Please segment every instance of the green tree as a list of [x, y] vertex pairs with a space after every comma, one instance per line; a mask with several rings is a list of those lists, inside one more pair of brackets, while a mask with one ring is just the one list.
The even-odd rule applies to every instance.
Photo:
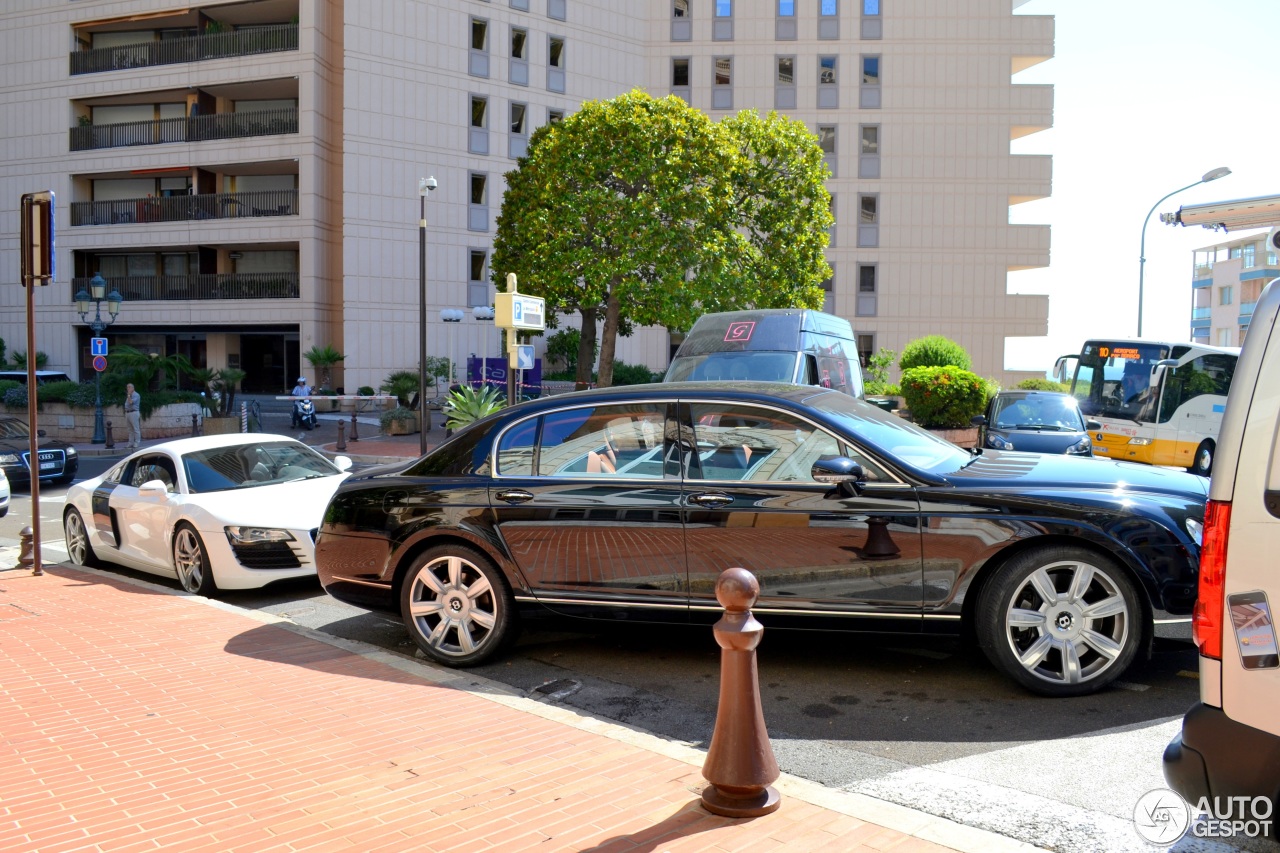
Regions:
[[322, 347], [314, 346], [302, 355], [320, 375], [320, 389], [331, 390], [331, 369], [345, 360], [346, 356], [335, 348], [329, 345]]
[[589, 383], [596, 345], [597, 322], [601, 322], [599, 385], [611, 385], [616, 339], [635, 325], [659, 325], [686, 330], [701, 313], [732, 308], [821, 305], [820, 281], [830, 273], [822, 257], [830, 224], [829, 197], [821, 182], [825, 173], [816, 141], [799, 123], [773, 115], [765, 119], [746, 113], [718, 125], [676, 97], [656, 99], [638, 90], [609, 100], [590, 102], [561, 122], [544, 125], [531, 137], [527, 155], [507, 177], [508, 186], [497, 225], [492, 273], [496, 285], [505, 291], [505, 274], [516, 272], [523, 292], [545, 297], [548, 312], [579, 313], [581, 322], [576, 381]]

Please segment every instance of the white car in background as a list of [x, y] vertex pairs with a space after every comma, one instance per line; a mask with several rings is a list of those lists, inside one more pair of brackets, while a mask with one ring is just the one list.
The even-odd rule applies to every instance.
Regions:
[[11, 492], [8, 480], [2, 469], [0, 469], [0, 518], [5, 517], [8, 513], [10, 508]]
[[101, 476], [75, 484], [67, 492], [63, 518], [66, 546], [72, 564], [89, 565], [101, 560], [178, 580], [186, 591], [209, 596], [221, 590], [258, 588], [274, 581], [315, 575], [314, 539], [330, 497], [346, 476], [351, 460], [340, 456], [333, 462], [298, 441], [279, 435], [251, 433], [187, 438], [152, 446], [130, 455]]

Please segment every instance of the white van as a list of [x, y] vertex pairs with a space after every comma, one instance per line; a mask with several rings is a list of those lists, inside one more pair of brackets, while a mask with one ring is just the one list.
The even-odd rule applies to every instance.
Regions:
[[[1181, 733], [1166, 747], [1163, 773], [1170, 786], [1193, 806], [1209, 804], [1212, 818], [1226, 819], [1225, 810], [1245, 827], [1252, 819], [1261, 830], [1275, 838], [1280, 817], [1280, 656], [1273, 616], [1280, 603], [1280, 563], [1275, 552], [1280, 543], [1280, 324], [1280, 278], [1269, 283], [1258, 300], [1228, 396], [1209, 492], [1199, 570], [1199, 592], [1193, 620], [1194, 636], [1200, 652], [1200, 701], [1185, 715]], [[1280, 238], [1280, 229], [1271, 232], [1269, 242]]]

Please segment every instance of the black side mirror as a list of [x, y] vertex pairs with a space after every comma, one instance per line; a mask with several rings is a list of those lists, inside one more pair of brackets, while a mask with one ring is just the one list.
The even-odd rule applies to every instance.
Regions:
[[1087, 431], [1102, 430], [1102, 424], [1096, 420], [1090, 419], [1085, 421], [1085, 426]]
[[852, 497], [858, 495], [865, 484], [865, 473], [861, 465], [848, 457], [841, 456], [824, 458], [815, 461], [811, 469], [811, 478], [816, 482], [835, 486], [840, 497]]
[[988, 422], [986, 417], [983, 415], [976, 415], [971, 418], [971, 425], [978, 427], [982, 427], [986, 426]]

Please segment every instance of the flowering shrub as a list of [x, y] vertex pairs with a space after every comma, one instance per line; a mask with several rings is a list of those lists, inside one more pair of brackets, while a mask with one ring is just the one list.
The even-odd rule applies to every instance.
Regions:
[[919, 425], [931, 428], [949, 428], [968, 427], [973, 416], [983, 413], [988, 397], [988, 382], [975, 374], [953, 366], [939, 367], [918, 367], [904, 371], [900, 384], [902, 395], [914, 421]]
[[967, 351], [959, 344], [941, 335], [930, 335], [912, 341], [905, 346], [899, 362], [900, 369], [904, 371], [919, 367], [942, 366], [954, 366], [964, 370], [969, 370], [972, 363]]

